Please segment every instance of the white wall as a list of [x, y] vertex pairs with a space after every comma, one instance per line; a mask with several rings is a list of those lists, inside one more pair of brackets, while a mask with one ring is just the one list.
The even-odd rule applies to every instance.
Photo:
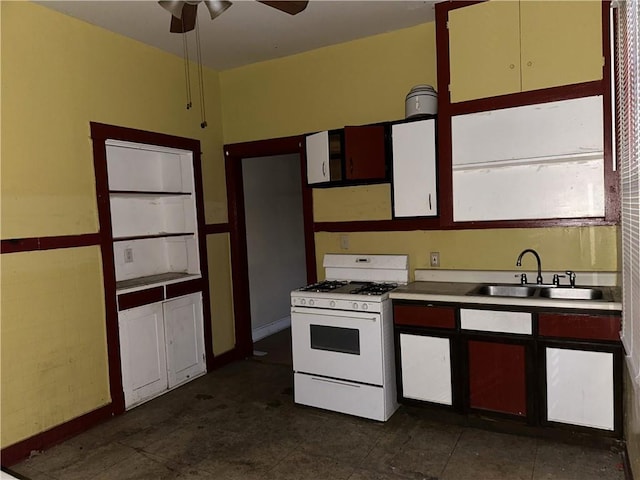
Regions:
[[294, 155], [248, 158], [242, 160], [249, 275], [252, 328], [254, 341], [285, 327], [290, 314], [290, 291], [306, 284], [306, 268], [303, 221], [300, 162], [299, 155]]

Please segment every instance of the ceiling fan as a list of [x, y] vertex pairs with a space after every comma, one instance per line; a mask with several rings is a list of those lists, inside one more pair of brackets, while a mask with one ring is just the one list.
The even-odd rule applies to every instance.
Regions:
[[[216, 18], [232, 5], [232, 2], [225, 0], [188, 0], [184, 1], [174, 0], [162, 0], [157, 2], [164, 8], [172, 14], [170, 32], [175, 33], [184, 33], [195, 29], [198, 4], [204, 3], [212, 19]], [[306, 8], [308, 1], [276, 1], [256, 0], [262, 3], [278, 10], [295, 16]]]

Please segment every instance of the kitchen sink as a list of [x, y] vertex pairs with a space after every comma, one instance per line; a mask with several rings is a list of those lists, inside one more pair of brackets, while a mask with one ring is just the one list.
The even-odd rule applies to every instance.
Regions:
[[565, 299], [588, 300], [598, 300], [603, 298], [603, 293], [601, 289], [594, 288], [549, 287], [551, 288], [540, 288], [540, 297], [556, 299]]
[[483, 285], [475, 289], [468, 294], [473, 295], [484, 295], [493, 296], [516, 297], [531, 297], [535, 295], [537, 289], [534, 287], [519, 285], [511, 285], [508, 284], [504, 285]]
[[564, 300], [593, 300], [612, 301], [611, 295], [603, 293], [603, 290], [597, 288], [542, 285], [494, 284], [483, 284], [470, 291], [467, 295], [491, 296], [525, 298], [535, 297], [542, 298]]

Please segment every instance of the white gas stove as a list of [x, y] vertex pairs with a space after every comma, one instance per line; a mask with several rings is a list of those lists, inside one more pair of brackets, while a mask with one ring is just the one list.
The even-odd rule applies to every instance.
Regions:
[[354, 255], [326, 254], [323, 260], [327, 280], [298, 289], [291, 293], [291, 312], [295, 402], [302, 404], [383, 421], [387, 420], [397, 408], [391, 306], [388, 292], [397, 286], [408, 283], [408, 257], [404, 255]]

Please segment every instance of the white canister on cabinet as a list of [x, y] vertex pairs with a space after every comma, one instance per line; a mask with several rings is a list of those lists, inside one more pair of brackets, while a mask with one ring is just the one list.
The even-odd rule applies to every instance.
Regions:
[[437, 113], [437, 94], [431, 85], [415, 85], [406, 96], [405, 105], [405, 119], [416, 115], [433, 115]]

